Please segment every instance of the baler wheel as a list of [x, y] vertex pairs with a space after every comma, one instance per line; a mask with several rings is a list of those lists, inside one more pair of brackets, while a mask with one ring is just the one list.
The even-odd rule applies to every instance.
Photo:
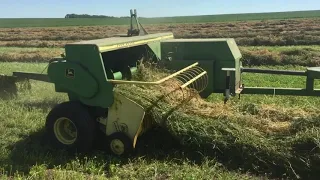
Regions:
[[48, 137], [48, 142], [55, 148], [60, 149], [64, 149], [70, 152], [83, 152], [90, 151], [92, 147], [95, 133], [95, 126], [94, 122], [89, 113], [87, 108], [78, 102], [65, 102], [60, 104], [59, 104], [52, 109], [48, 115], [46, 121], [46, 129]]
[[129, 137], [125, 134], [121, 132], [116, 132], [108, 136], [109, 144], [109, 148], [111, 153], [118, 156], [126, 156], [133, 152], [133, 143]]

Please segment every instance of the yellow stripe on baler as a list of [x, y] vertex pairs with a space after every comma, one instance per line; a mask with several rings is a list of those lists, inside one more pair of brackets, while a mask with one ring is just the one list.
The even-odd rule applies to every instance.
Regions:
[[119, 44], [111, 45], [103, 47], [99, 47], [99, 50], [100, 52], [105, 51], [109, 51], [109, 50], [125, 48], [132, 47], [145, 44], [155, 41], [159, 41], [165, 39], [169, 39], [175, 37], [172, 35], [174, 34], [170, 35], [154, 38], [145, 40], [141, 40], [137, 41], [129, 42]]

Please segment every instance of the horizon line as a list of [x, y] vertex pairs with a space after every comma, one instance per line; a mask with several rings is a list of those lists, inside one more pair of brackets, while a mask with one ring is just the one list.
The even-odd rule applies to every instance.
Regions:
[[[258, 14], [263, 14], [282, 13], [288, 13], [301, 12], [305, 12], [320, 11], [320, 9], [315, 9], [311, 10], [301, 10], [283, 11], [274, 11], [256, 12], [240, 13], [236, 13], [218, 14], [206, 14], [190, 15], [186, 15], [168, 16], [153, 16], [149, 17], [145, 16], [138, 16], [138, 18], [162, 18], [181, 17], [188, 17], [207, 16], [214, 16], [233, 15], [239, 15]], [[5, 18], [1, 18], [0, 16], [0, 19], [65, 19], [65, 17], [19, 17], [9, 18], [11, 17]], [[107, 16], [117, 18], [125, 18], [130, 17], [129, 15], [125, 16], [117, 16], [98, 14], [93, 14], [81, 13], [83, 14], [75, 13], [69, 13], [67, 14], [86, 15]], [[70, 18], [73, 19], [81, 19], [79, 18]], [[106, 17], [101, 17], [104, 18]], [[66, 13], [65, 15], [67, 15]]]

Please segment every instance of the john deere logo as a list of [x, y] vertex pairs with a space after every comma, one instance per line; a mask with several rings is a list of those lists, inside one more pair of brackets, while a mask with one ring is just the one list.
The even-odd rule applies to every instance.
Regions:
[[72, 69], [68, 68], [67, 70], [66, 68], [66, 77], [70, 78], [74, 78], [75, 77], [75, 73], [74, 69]]

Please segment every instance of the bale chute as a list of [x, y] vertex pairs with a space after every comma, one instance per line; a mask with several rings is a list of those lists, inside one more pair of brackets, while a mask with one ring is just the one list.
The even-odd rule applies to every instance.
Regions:
[[17, 97], [19, 91], [30, 90], [31, 88], [31, 84], [28, 78], [24, 77], [16, 76], [10, 76], [1, 74], [0, 77], [0, 99], [10, 99], [16, 97]]
[[17, 88], [16, 82], [16, 78], [11, 76], [1, 75], [0, 76], [0, 98], [8, 98], [16, 96], [18, 91]]

